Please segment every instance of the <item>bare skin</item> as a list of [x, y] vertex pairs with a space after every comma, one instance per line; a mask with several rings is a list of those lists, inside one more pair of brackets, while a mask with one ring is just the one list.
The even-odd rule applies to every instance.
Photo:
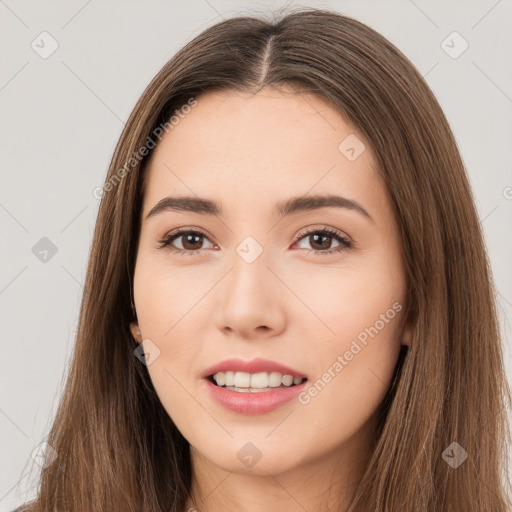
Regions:
[[[190, 444], [193, 469], [192, 496], [186, 505], [201, 512], [224, 511], [274, 512], [346, 510], [375, 437], [376, 412], [390, 385], [401, 345], [410, 343], [410, 328], [402, 326], [407, 297], [399, 231], [386, 187], [376, 171], [373, 151], [362, 135], [319, 96], [266, 89], [254, 95], [229, 91], [210, 93], [197, 98], [198, 104], [164, 137], [155, 150], [143, 203], [142, 221], [134, 280], [134, 297], [138, 322], [131, 325], [135, 337], [150, 353], [156, 345], [160, 352], [147, 369], [163, 406]], [[210, 397], [201, 374], [209, 366], [234, 356], [248, 361], [259, 356], [296, 368], [308, 376], [308, 387], [321, 379], [326, 386], [265, 414], [247, 415], [227, 410]], [[335, 194], [357, 202], [369, 216], [356, 209], [331, 206], [293, 213], [281, 218], [272, 211], [276, 203], [294, 197]], [[166, 209], [146, 218], [150, 211], [164, 196], [197, 196], [217, 202], [223, 208], [220, 215]], [[244, 464], [236, 454], [250, 441], [262, 455], [251, 468]], [[366, 146], [356, 159], [353, 152], [340, 151], [337, 146], [352, 133]], [[252, 236], [250, 251], [261, 248], [261, 254], [249, 264], [236, 250]], [[158, 248], [159, 242], [178, 228], [200, 231], [196, 238], [180, 234], [166, 247]], [[317, 236], [325, 226], [350, 242], [349, 248], [333, 235]], [[366, 345], [359, 341], [359, 351], [353, 347], [367, 332]]]

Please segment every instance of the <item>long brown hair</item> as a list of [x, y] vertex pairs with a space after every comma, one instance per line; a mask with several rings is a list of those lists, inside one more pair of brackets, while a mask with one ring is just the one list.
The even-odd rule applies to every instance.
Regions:
[[[134, 318], [131, 286], [139, 236], [142, 199], [151, 150], [140, 159], [141, 148], [183, 106], [211, 90], [257, 91], [261, 88], [287, 85], [322, 96], [364, 134], [374, 150], [378, 166], [390, 193], [398, 221], [408, 282], [408, 319], [413, 325], [412, 340], [386, 402], [371, 458], [349, 511], [504, 512], [512, 505], [506, 486], [509, 431], [507, 412], [511, 397], [504, 369], [492, 279], [478, 218], [464, 166], [448, 123], [436, 99], [419, 72], [398, 49], [377, 32], [358, 21], [327, 10], [300, 8], [277, 14], [271, 19], [249, 16], [233, 17], [210, 27], [181, 49], [152, 80], [132, 111], [115, 150], [105, 182], [90, 255], [74, 353], [66, 387], [47, 440], [59, 456], [42, 472], [38, 497], [26, 510], [184, 512], [191, 485], [190, 447], [160, 403], [144, 365], [134, 355], [135, 343], [128, 326]], [[454, 442], [467, 452], [467, 460], [455, 469], [445, 459], [453, 455]]]

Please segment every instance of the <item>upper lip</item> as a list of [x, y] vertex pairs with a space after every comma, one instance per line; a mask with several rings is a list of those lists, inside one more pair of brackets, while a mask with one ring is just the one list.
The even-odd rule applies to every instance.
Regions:
[[278, 372], [284, 375], [290, 375], [294, 377], [307, 377], [303, 373], [277, 362], [261, 358], [253, 359], [249, 361], [245, 361], [241, 359], [233, 358], [231, 359], [227, 359], [208, 368], [202, 373], [202, 377], [206, 378], [219, 372], [233, 371], [237, 371], [249, 373], [270, 372]]

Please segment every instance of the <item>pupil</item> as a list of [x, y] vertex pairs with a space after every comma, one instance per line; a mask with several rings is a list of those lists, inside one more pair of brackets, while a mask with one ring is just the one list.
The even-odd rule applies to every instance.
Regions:
[[[321, 246], [326, 244], [324, 239], [324, 244], [320, 243], [317, 242], [318, 238], [322, 238], [326, 239], [331, 238], [327, 235], [321, 234], [315, 234], [311, 236], [313, 236], [314, 242], [312, 242]], [[323, 248], [325, 249], [330, 247], [320, 247]], [[327, 245], [329, 245], [328, 243]]]
[[[185, 245], [184, 245], [186, 248], [186, 244], [191, 244], [191, 248], [194, 249], [195, 249], [194, 244], [194, 239], [198, 239], [203, 235], [194, 234], [190, 234], [185, 237]], [[199, 241], [197, 240], [195, 240], [195, 242], [197, 242]], [[195, 243], [195, 245], [199, 245], [196, 243]]]

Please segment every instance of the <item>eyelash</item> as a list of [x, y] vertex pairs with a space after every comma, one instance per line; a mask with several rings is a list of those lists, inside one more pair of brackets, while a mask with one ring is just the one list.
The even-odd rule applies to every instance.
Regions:
[[[339, 246], [332, 249], [322, 251], [312, 249], [307, 251], [308, 255], [312, 253], [315, 255], [329, 255], [343, 251], [352, 247], [352, 242], [345, 236], [336, 230], [325, 227], [320, 229], [307, 230], [307, 228], [298, 233], [294, 240], [294, 243], [299, 241], [307, 236], [307, 235], [316, 234], [326, 235], [335, 239], [340, 242]], [[158, 249], [162, 249], [166, 248], [171, 251], [182, 255], [195, 255], [203, 249], [189, 250], [184, 250], [170, 247], [172, 242], [185, 234], [198, 234], [208, 238], [207, 234], [198, 229], [190, 229], [178, 228], [178, 229], [167, 235], [159, 241]]]

